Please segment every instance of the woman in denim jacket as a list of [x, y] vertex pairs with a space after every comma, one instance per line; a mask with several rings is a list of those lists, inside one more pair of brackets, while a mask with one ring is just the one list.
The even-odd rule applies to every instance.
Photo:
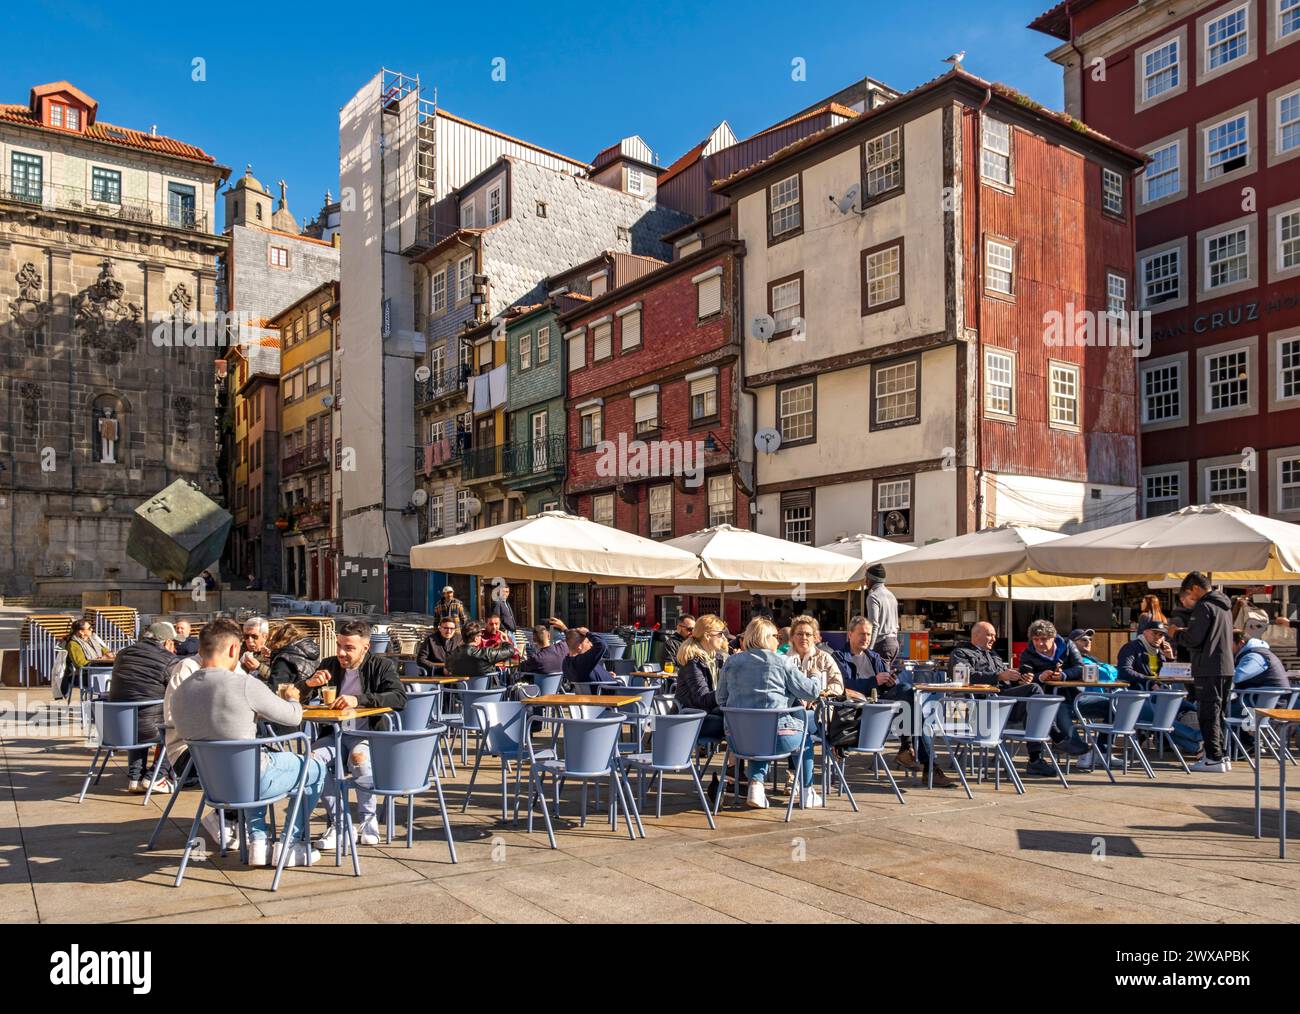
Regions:
[[[815, 677], [806, 676], [793, 660], [776, 654], [777, 629], [771, 621], [760, 617], [751, 621], [741, 639], [741, 652], [728, 658], [719, 676], [716, 692], [718, 706], [751, 709], [783, 709], [816, 700], [823, 688]], [[804, 808], [822, 805], [822, 800], [813, 787], [813, 740], [809, 737], [799, 758], [802, 793], [801, 804]], [[777, 750], [796, 751], [804, 737], [805, 714], [793, 714], [779, 718]], [[767, 761], [750, 761], [748, 765], [749, 781], [748, 802], [751, 807], [764, 808], [768, 805], [764, 786], [768, 765]]]

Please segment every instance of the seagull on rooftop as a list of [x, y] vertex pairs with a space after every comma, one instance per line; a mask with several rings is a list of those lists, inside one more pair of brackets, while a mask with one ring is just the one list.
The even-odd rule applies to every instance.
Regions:
[[963, 61], [966, 55], [966, 50], [962, 50], [949, 56], [943, 62], [953, 65], [955, 67], [961, 67]]

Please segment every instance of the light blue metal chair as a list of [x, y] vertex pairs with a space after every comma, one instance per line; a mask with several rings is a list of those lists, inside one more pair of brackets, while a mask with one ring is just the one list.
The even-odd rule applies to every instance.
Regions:
[[459, 733], [461, 741], [462, 764], [468, 764], [468, 735], [473, 732], [477, 738], [481, 736], [478, 713], [474, 709], [474, 704], [501, 701], [506, 693], [506, 687], [492, 688], [483, 687], [479, 689], [470, 688], [460, 689], [444, 689], [444, 695], [459, 704], [459, 711], [450, 713], [444, 710], [440, 720], [446, 724], [451, 734]]
[[406, 702], [402, 710], [394, 712], [399, 730], [414, 731], [428, 728], [432, 722], [441, 717], [442, 687], [437, 685], [413, 684], [407, 686]]
[[899, 702], [854, 704], [853, 708], [860, 716], [859, 736], [856, 744], [842, 748], [846, 758], [855, 755], [866, 755], [872, 757], [873, 773], [878, 777], [882, 767], [900, 804], [907, 803], [887, 763], [883, 761], [886, 745], [891, 735], [895, 718], [903, 712], [903, 704]]
[[1026, 705], [1024, 727], [1004, 729], [1002, 739], [1011, 746], [1007, 756], [1013, 761], [1020, 746], [1034, 744], [1045, 750], [1063, 787], [1068, 789], [1070, 786], [1053, 750], [1050, 735], [1058, 710], [1067, 703], [1065, 698], [1057, 696], [1041, 696], [1020, 699], [1016, 702]]
[[1226, 756], [1228, 760], [1234, 759], [1233, 754], [1237, 751], [1244, 755], [1253, 770], [1254, 766], [1253, 751], [1246, 749], [1241, 738], [1248, 716], [1251, 723], [1256, 725], [1255, 735], [1262, 737], [1260, 744], [1281, 762], [1279, 752], [1275, 747], [1276, 735], [1272, 733], [1268, 720], [1253, 714], [1257, 709], [1274, 709], [1280, 707], [1284, 698], [1289, 698], [1290, 690], [1261, 688], [1235, 691], [1233, 695], [1240, 701], [1243, 713], [1239, 716], [1233, 716], [1230, 711], [1224, 715], [1224, 723], [1228, 733], [1226, 745], [1227, 749]]
[[[551, 848], [558, 848], [542, 778], [549, 773], [556, 781], [556, 797], [557, 803], [565, 782], [571, 779], [586, 782], [608, 778], [610, 785], [611, 827], [616, 830], [618, 813], [621, 805], [629, 835], [634, 841], [638, 831], [644, 838], [644, 832], [616, 746], [623, 718], [617, 716], [597, 719], [563, 719], [558, 721], [563, 729], [563, 758], [536, 760], [530, 765], [528, 809], [528, 831], [532, 831], [535, 801], [540, 802]], [[584, 790], [582, 819], [585, 824], [586, 794]], [[537, 758], [530, 742], [530, 758]]]
[[638, 773], [639, 807], [644, 812], [644, 786], [642, 774], [649, 771], [657, 783], [656, 818], [662, 818], [664, 774], [689, 770], [711, 829], [716, 826], [695, 765], [695, 754], [699, 731], [706, 714], [703, 710], [687, 710], [675, 715], [655, 715], [650, 718], [651, 732], [651, 751], [647, 753], [636, 753], [625, 756], [622, 761]]
[[[1128, 773], [1128, 754], [1131, 746], [1149, 778], [1155, 779], [1155, 775], [1137, 741], [1138, 737], [1137, 724], [1143, 704], [1150, 698], [1150, 692], [1128, 691], [1113, 691], [1109, 696], [1110, 706], [1110, 721], [1105, 723], [1091, 722], [1080, 713], [1079, 704], [1084, 695], [1077, 695], [1072, 705], [1076, 718], [1093, 753], [1102, 763], [1112, 783], [1116, 783], [1110, 756], [1117, 740], [1122, 740], [1124, 745], [1123, 772]], [[1098, 736], [1107, 736], [1107, 745], [1104, 752], [1098, 744]]]
[[1141, 734], [1153, 734], [1156, 738], [1156, 742], [1162, 745], [1167, 744], [1172, 750], [1186, 773], [1191, 773], [1183, 755], [1172, 737], [1175, 723], [1186, 694], [1181, 690], [1171, 690], [1159, 691], [1148, 691], [1152, 708], [1152, 717], [1147, 721], [1138, 720], [1135, 724], [1135, 729]]
[[1019, 699], [992, 697], [961, 702], [968, 709], [966, 721], [960, 725], [955, 725], [946, 718], [938, 723], [936, 729], [943, 739], [947, 747], [951, 763], [957, 772], [969, 800], [973, 798], [959, 754], [964, 752], [972, 757], [976, 749], [993, 752], [995, 767], [995, 786], [1000, 788], [1001, 772], [1004, 766], [1017, 792], [1023, 794], [1024, 788], [1005, 749], [1002, 738], [1012, 710]]
[[[206, 806], [220, 811], [233, 809], [239, 813], [239, 844], [241, 860], [246, 862], [248, 857], [247, 816], [249, 811], [273, 807], [275, 803], [287, 798], [292, 799], [286, 819], [284, 841], [290, 840], [303, 799], [304, 787], [310, 759], [304, 758], [299, 778], [293, 789], [267, 797], [259, 797], [263, 751], [270, 746], [301, 742], [304, 749], [310, 747], [306, 733], [296, 732], [289, 735], [248, 740], [191, 741], [187, 745], [203, 791], [190, 830], [174, 886], [180, 887]], [[271, 890], [277, 889], [289, 852], [288, 847], [281, 847]], [[360, 874], [354, 849], [353, 853], [354, 873]]]
[[420, 677], [425, 676], [425, 673], [417, 661], [410, 659], [397, 659], [396, 661], [399, 677]]
[[[99, 736], [98, 744], [78, 799], [79, 804], [83, 801], [92, 779], [98, 784], [110, 759], [117, 752], [158, 747], [158, 756], [149, 775], [149, 785], [141, 805], [148, 804], [164, 758], [162, 747], [164, 734], [161, 725], [156, 736], [147, 742], [139, 742], [139, 713], [142, 708], [162, 706], [163, 700], [127, 702], [98, 701], [93, 705]], [[104, 762], [98, 764], [102, 753]], [[96, 764], [100, 769], [96, 776]]]
[[563, 679], [563, 673], [551, 673], [542, 675], [536, 674], [531, 675], [531, 682], [520, 682], [515, 685], [520, 693], [528, 697], [549, 696], [559, 693]]
[[[363, 733], [343, 733], [344, 750], [348, 750], [350, 743], [365, 742], [369, 747], [372, 785], [360, 785], [354, 772], [345, 776], [350, 782], [386, 799], [387, 842], [392, 843], [394, 830], [394, 800], [399, 797], [407, 798], [407, 848], [413, 847], [414, 833], [414, 796], [433, 788], [437, 796], [440, 814], [452, 863], [458, 863], [452, 830], [441, 783], [434, 761], [438, 751], [438, 743], [448, 729], [444, 724], [438, 723], [429, 727], [394, 731], [369, 730]], [[345, 800], [345, 843], [351, 840], [351, 816]]]
[[[769, 761], [789, 760], [800, 755], [806, 745], [808, 734], [807, 710], [801, 706], [781, 709], [756, 709], [722, 708], [728, 745], [734, 759], [736, 795], [738, 801], [742, 761]], [[778, 722], [782, 716], [799, 716], [802, 720], [802, 733], [799, 745], [793, 750], [782, 750], [778, 744], [779, 735]], [[794, 799], [802, 790], [801, 765], [795, 764], [794, 769], [794, 781], [784, 820], [791, 821]], [[725, 777], [719, 780], [713, 813], [718, 813], [725, 784]]]
[[[495, 701], [474, 703], [473, 707], [478, 713], [478, 722], [485, 733], [480, 737], [475, 763], [462, 806], [462, 813], [467, 811], [482, 760], [485, 755], [499, 758], [501, 765], [501, 788], [502, 822], [508, 820], [508, 770], [510, 762], [514, 762], [518, 772], [524, 760], [552, 759], [556, 756], [553, 750], [534, 750], [530, 755], [524, 744], [524, 724], [529, 708], [524, 702]], [[517, 775], [514, 805], [517, 819], [520, 779]]]

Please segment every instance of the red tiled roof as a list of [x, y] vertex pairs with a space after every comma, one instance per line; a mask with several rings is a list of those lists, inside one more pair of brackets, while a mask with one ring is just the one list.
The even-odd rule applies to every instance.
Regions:
[[1028, 27], [1064, 40], [1069, 40], [1071, 15], [1077, 13], [1092, 4], [1095, 0], [1064, 0], [1030, 22]]
[[17, 104], [0, 104], [0, 121], [10, 122], [60, 135], [78, 134], [96, 141], [139, 150], [144, 150], [206, 164], [215, 165], [215, 158], [200, 148], [178, 140], [159, 135], [155, 135], [98, 121], [88, 125], [80, 132], [51, 127], [40, 122], [27, 105]]
[[757, 133], [752, 137], [757, 137], [769, 132], [779, 129], [828, 112], [842, 117], [851, 118], [858, 116], [860, 112], [836, 102], [830, 102], [821, 106], [778, 123]]
[[960, 81], [991, 91], [1009, 101], [1016, 103], [1035, 115], [1073, 130], [1093, 140], [1106, 145], [1139, 162], [1147, 162], [1146, 155], [1091, 128], [1067, 114], [1043, 107], [1018, 91], [1004, 84], [986, 81], [957, 66], [944, 74], [920, 85], [892, 101], [844, 122], [812, 133], [778, 150], [765, 159], [738, 170], [726, 178], [714, 182], [712, 189], [716, 191], [768, 168], [794, 154], [842, 132], [851, 129], [861, 121], [896, 110], [898, 106], [952, 81]]

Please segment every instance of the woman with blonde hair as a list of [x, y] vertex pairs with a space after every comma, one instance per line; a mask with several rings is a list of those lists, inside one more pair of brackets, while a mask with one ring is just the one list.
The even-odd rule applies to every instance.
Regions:
[[726, 626], [717, 615], [707, 614], [696, 618], [693, 633], [680, 644], [675, 659], [676, 664], [675, 699], [678, 707], [684, 709], [698, 709], [706, 712], [706, 717], [701, 727], [700, 736], [708, 738], [721, 738], [723, 734], [723, 722], [715, 691], [719, 669], [726, 657]]
[[[787, 709], [818, 698], [825, 686], [817, 677], [805, 675], [793, 658], [777, 655], [777, 628], [770, 620], [760, 617], [752, 619], [741, 638], [741, 651], [726, 660], [718, 679], [716, 698], [719, 706], [752, 709]], [[813, 739], [805, 736], [806, 713], [795, 713], [779, 717], [777, 751], [788, 749], [791, 754], [790, 767], [794, 770], [794, 752], [804, 743], [799, 757], [798, 781], [801, 791], [801, 806], [806, 808], [824, 805], [813, 785]], [[768, 768], [767, 761], [749, 761], [748, 805], [762, 809], [768, 806], [764, 785]]]

